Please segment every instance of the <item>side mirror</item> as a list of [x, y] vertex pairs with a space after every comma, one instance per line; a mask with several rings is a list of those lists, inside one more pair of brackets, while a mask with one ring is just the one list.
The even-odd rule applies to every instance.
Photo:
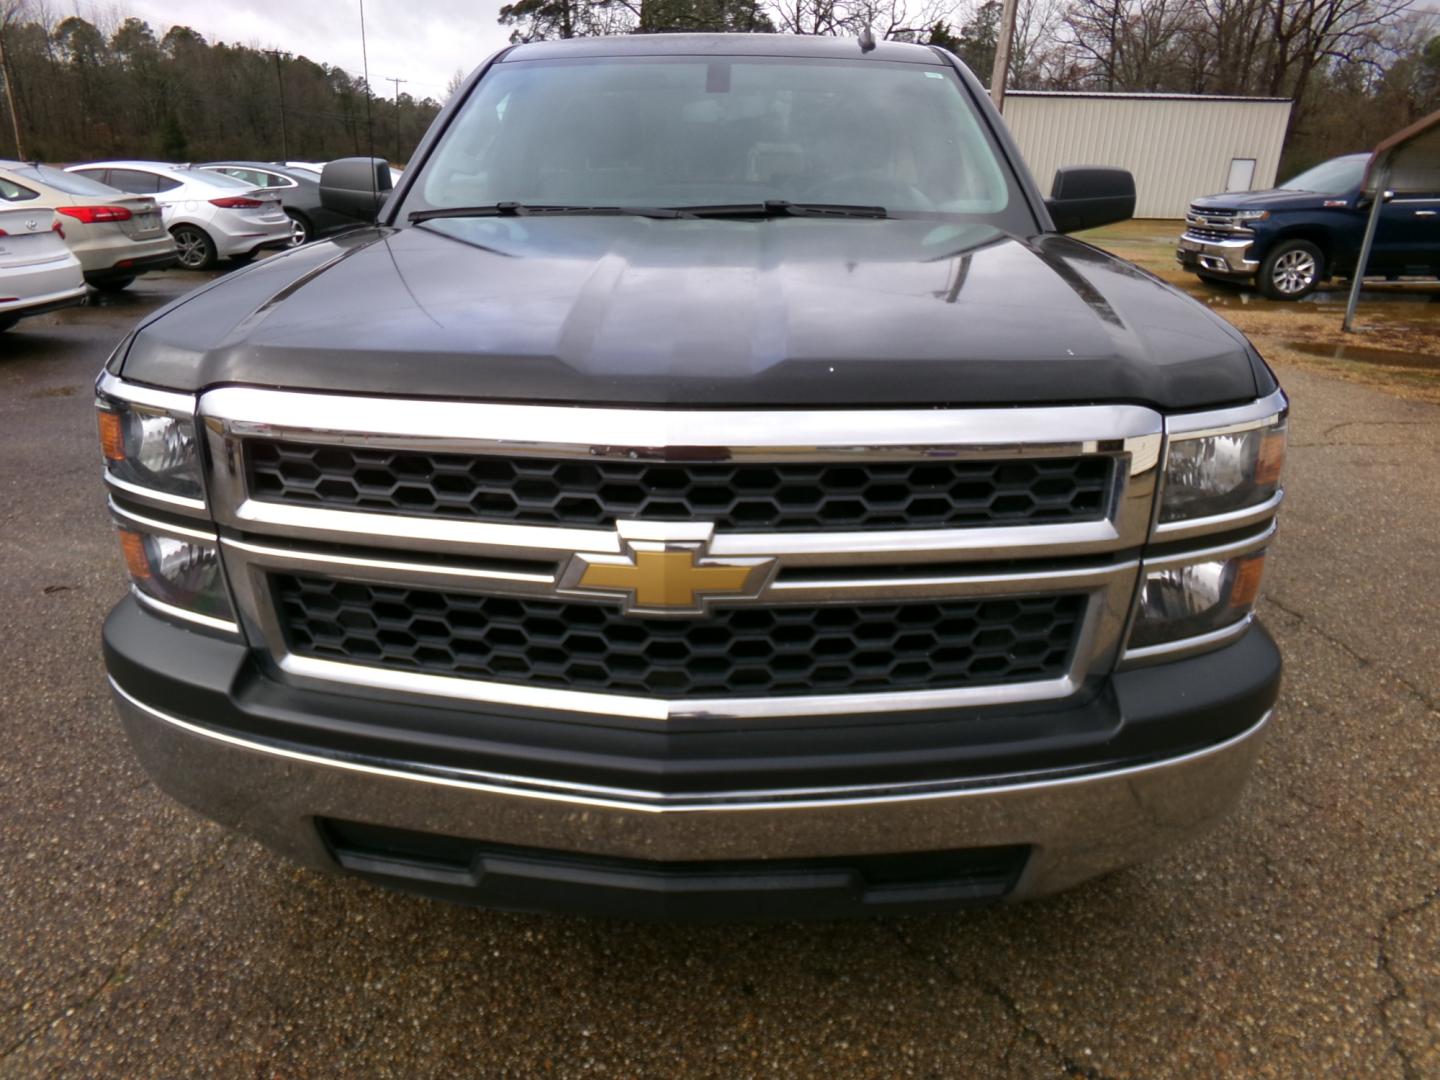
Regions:
[[1057, 169], [1046, 205], [1059, 233], [1070, 233], [1133, 218], [1136, 199], [1134, 177], [1129, 171], [1116, 168], [1092, 166], [1072, 166]]
[[384, 159], [376, 157], [351, 157], [331, 161], [324, 166], [320, 181], [321, 204], [327, 210], [363, 221], [373, 222], [392, 187], [392, 180], [388, 164]]

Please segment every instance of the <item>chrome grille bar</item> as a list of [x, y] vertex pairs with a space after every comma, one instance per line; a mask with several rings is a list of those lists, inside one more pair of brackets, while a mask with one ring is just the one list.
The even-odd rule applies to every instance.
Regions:
[[243, 443], [249, 437], [389, 448], [570, 458], [608, 456], [635, 460], [687, 457], [715, 461], [844, 461], [1036, 458], [1102, 454], [1117, 459], [1105, 513], [1099, 520], [1032, 525], [1014, 524], [945, 529], [716, 534], [715, 555], [777, 554], [792, 564], [840, 565], [852, 562], [924, 562], [1090, 554], [1136, 548], [1146, 540], [1162, 442], [1162, 418], [1155, 411], [1135, 406], [955, 410], [679, 411], [575, 408], [370, 399], [225, 387], [202, 396], [200, 411], [210, 449], [212, 500], [219, 524], [239, 531], [311, 538], [318, 542], [502, 558], [564, 558], [576, 552], [612, 554], [620, 549], [614, 529], [504, 524], [302, 506], [253, 499], [245, 486]]
[[[908, 410], [718, 411], [582, 408], [374, 399], [226, 387], [203, 395], [199, 409], [208, 449], [210, 494], [228, 574], [246, 635], [289, 680], [413, 700], [416, 696], [458, 699], [504, 709], [544, 708], [645, 720], [793, 717], [1010, 704], [1068, 696], [1113, 668], [1138, 577], [1138, 551], [1149, 535], [1164, 435], [1161, 415], [1140, 406]], [[757, 462], [1006, 459], [1101, 455], [1113, 459], [1111, 490], [1100, 520], [937, 529], [749, 533], [715, 532], [707, 549], [712, 557], [773, 558], [777, 569], [757, 594], [716, 604], [850, 604], [910, 598], [1011, 596], [1082, 593], [1087, 602], [1070, 669], [1062, 678], [994, 686], [776, 698], [665, 699], [502, 684], [293, 655], [286, 649], [268, 581], [271, 573], [316, 572], [344, 580], [514, 596], [556, 596], [563, 566], [578, 554], [617, 555], [624, 550], [619, 529], [506, 524], [290, 505], [250, 497], [242, 452], [247, 438], [294, 439], [323, 444], [537, 457]]]

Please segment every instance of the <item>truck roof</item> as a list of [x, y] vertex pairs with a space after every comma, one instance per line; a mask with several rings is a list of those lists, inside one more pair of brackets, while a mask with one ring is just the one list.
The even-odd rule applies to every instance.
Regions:
[[503, 55], [501, 62], [587, 57], [679, 55], [769, 56], [832, 59], [860, 59], [944, 66], [945, 60], [930, 47], [891, 41], [878, 41], [870, 51], [862, 51], [857, 39], [823, 36], [737, 33], [733, 34], [639, 34], [604, 37], [591, 37], [529, 43], [516, 46]]

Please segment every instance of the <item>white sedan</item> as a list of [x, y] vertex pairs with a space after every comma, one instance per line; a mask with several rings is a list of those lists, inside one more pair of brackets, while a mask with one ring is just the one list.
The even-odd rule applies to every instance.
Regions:
[[177, 246], [180, 265], [195, 270], [211, 269], [220, 257], [245, 262], [264, 248], [284, 248], [291, 243], [291, 222], [282, 207], [277, 194], [230, 177], [185, 166], [145, 161], [94, 162], [70, 166], [66, 171], [83, 175], [128, 193], [153, 196], [162, 209], [164, 221]]
[[159, 207], [151, 197], [130, 195], [87, 178], [41, 164], [0, 160], [0, 199], [19, 208], [56, 210], [68, 245], [80, 262], [87, 284], [107, 292], [127, 288], [139, 274], [175, 265], [177, 259], [176, 244], [164, 227]]
[[[323, 174], [324, 163], [296, 161], [288, 161], [281, 163], [287, 167], [304, 171], [313, 175], [318, 180]], [[393, 166], [389, 166], [393, 186], [398, 186], [402, 173], [402, 169]]]
[[79, 262], [66, 245], [60, 223], [54, 211], [44, 208], [9, 209], [6, 203], [0, 201], [0, 330], [10, 329], [21, 318], [84, 303], [87, 291]]

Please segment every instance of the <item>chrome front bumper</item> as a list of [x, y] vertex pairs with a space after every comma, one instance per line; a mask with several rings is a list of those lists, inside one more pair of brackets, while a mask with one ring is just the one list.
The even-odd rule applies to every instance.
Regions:
[[662, 862], [794, 858], [935, 851], [1028, 844], [1034, 851], [1010, 898], [1038, 897], [1153, 856], [1204, 831], [1235, 804], [1256, 758], [1270, 713], [1236, 737], [1192, 753], [1136, 766], [1069, 776], [1027, 776], [863, 790], [736, 792], [681, 796], [575, 785], [564, 786], [487, 773], [427, 770], [400, 762], [341, 756], [231, 735], [150, 707], [112, 684], [120, 714], [138, 756], [158, 785], [177, 800], [303, 864], [332, 871], [337, 866], [314, 821], [329, 818], [525, 847]]
[[1260, 262], [1247, 257], [1254, 243], [1253, 237], [1218, 241], [1199, 238], [1187, 232], [1179, 238], [1177, 252], [1177, 261], [1188, 269], [1197, 269], [1217, 273], [1241, 276], [1256, 274]]

